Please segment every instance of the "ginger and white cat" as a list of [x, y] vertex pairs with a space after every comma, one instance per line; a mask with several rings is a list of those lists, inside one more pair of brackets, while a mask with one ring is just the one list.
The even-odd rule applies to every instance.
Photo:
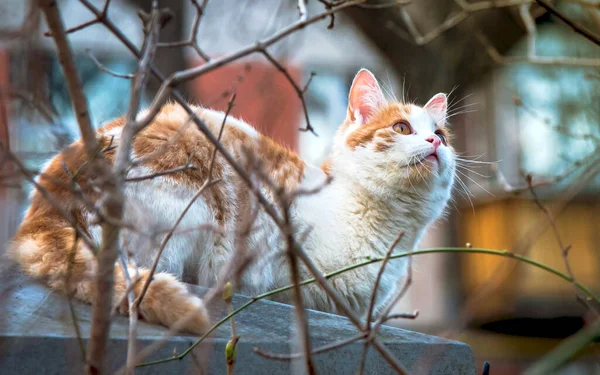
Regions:
[[[405, 234], [395, 251], [410, 251], [415, 247], [427, 227], [441, 215], [449, 199], [455, 172], [455, 157], [445, 129], [447, 102], [445, 94], [436, 94], [424, 107], [386, 100], [374, 76], [364, 68], [356, 76], [350, 90], [347, 116], [336, 134], [330, 156], [321, 168], [307, 165], [291, 151], [258, 133], [252, 126], [228, 116], [221, 142], [240, 164], [249, 170], [248, 150], [258, 159], [271, 180], [287, 191], [320, 186], [330, 176], [332, 181], [316, 194], [297, 196], [291, 207], [291, 218], [295, 233], [304, 250], [324, 273], [382, 255], [402, 230]], [[185, 329], [200, 333], [207, 327], [208, 319], [201, 299], [187, 292], [181, 279], [209, 286], [214, 284], [235, 250], [235, 232], [243, 225], [244, 217], [256, 203], [249, 189], [222, 157], [217, 156], [213, 173], [221, 181], [208, 189], [193, 205], [177, 228], [193, 228], [207, 222], [219, 227], [221, 234], [205, 227], [176, 234], [168, 243], [140, 309], [141, 316], [148, 321], [170, 326], [187, 313], [198, 310]], [[130, 170], [128, 177], [145, 176], [179, 167], [191, 161], [195, 168], [125, 184], [126, 207], [123, 220], [139, 227], [141, 231], [123, 230], [121, 243], [134, 257], [142, 275], [146, 278], [162, 238], [206, 179], [213, 147], [177, 104], [165, 105], [154, 121], [134, 139], [132, 159], [142, 162]], [[35, 192], [29, 208], [8, 252], [28, 275], [45, 280], [50, 287], [90, 303], [94, 300], [94, 276], [96, 261], [91, 251], [80, 240], [73, 256], [75, 233], [68, 223], [40, 193]], [[244, 246], [255, 258], [242, 275], [236, 291], [252, 296], [290, 283], [283, 236], [267, 214], [260, 209]], [[38, 181], [69, 212], [73, 213], [80, 227], [95, 243], [101, 240], [97, 217], [68, 188], [69, 177], [65, 170], [78, 171], [77, 182], [90, 200], [97, 202], [102, 197], [89, 183], [95, 178], [87, 168], [82, 142], [76, 141], [48, 163]], [[373, 264], [331, 278], [332, 286], [357, 312], [366, 312], [379, 265]], [[382, 278], [378, 293], [377, 307], [384, 306], [399, 284], [405, 270], [403, 261], [391, 260]], [[334, 312], [337, 308], [316, 284], [302, 287], [305, 307]], [[99, 129], [98, 136], [103, 147], [118, 144], [125, 119], [120, 118]], [[197, 107], [196, 112], [217, 135], [225, 113]], [[121, 301], [127, 285], [120, 266], [115, 267], [115, 301]], [[106, 159], [113, 163], [115, 147], [107, 147], [104, 152]], [[274, 200], [273, 192], [264, 184], [261, 188], [267, 199]], [[286, 301], [291, 295], [284, 294], [275, 298]], [[311, 276], [301, 268], [302, 279]], [[135, 292], [139, 294], [143, 283], [138, 283]], [[147, 233], [160, 233], [153, 237]]]

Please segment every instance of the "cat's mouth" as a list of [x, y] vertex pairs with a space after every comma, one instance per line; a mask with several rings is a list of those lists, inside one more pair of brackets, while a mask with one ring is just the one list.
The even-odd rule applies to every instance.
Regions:
[[417, 164], [422, 163], [420, 164], [426, 163], [430, 165], [433, 164], [439, 164], [439, 157], [436, 150], [432, 152], [424, 155], [419, 158]]
[[438, 153], [434, 151], [434, 152], [428, 155], [423, 158], [424, 161], [427, 161], [431, 163], [439, 163], [439, 159], [437, 154]]

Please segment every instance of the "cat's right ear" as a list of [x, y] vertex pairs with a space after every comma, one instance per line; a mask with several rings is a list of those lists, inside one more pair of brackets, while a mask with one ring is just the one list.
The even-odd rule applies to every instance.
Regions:
[[368, 69], [361, 69], [356, 75], [353, 81], [349, 94], [348, 116], [352, 122], [359, 122], [361, 125], [368, 122], [370, 118], [377, 110], [386, 104], [385, 98], [381, 89], [374, 75]]

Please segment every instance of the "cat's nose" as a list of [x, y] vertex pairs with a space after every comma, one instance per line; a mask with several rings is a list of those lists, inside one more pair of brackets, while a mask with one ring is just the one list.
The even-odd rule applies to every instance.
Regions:
[[439, 137], [435, 136], [431, 136], [427, 138], [426, 137], [426, 141], [432, 143], [433, 146], [436, 151], [437, 149], [441, 143], [441, 141]]

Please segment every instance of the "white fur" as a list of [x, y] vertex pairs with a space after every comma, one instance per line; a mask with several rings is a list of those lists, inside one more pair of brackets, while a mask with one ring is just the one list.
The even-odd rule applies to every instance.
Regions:
[[[255, 128], [248, 124], [231, 116], [227, 116], [227, 125], [232, 126], [242, 131], [252, 138], [257, 139], [261, 136], [260, 135]], [[208, 124], [217, 125], [217, 131], [222, 123], [226, 113], [222, 112], [208, 109], [203, 109], [201, 113], [200, 117], [205, 120]]]

